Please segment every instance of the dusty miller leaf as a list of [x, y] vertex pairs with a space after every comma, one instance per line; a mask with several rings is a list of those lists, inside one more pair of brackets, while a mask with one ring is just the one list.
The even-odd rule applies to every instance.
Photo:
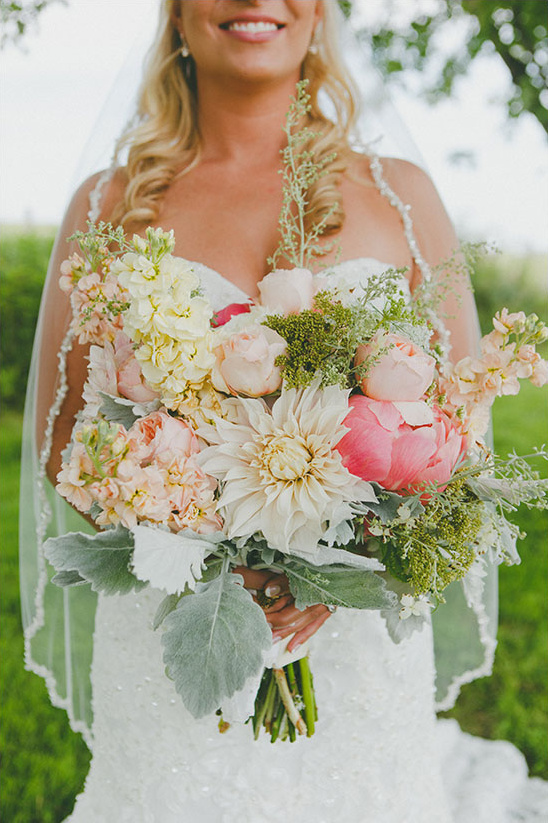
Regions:
[[153, 630], [157, 630], [169, 613], [175, 610], [180, 599], [180, 595], [176, 594], [169, 594], [160, 603], [153, 619]]
[[295, 606], [301, 610], [308, 606], [320, 603], [350, 608], [379, 610], [389, 608], [395, 604], [396, 596], [387, 589], [384, 580], [372, 571], [348, 568], [340, 565], [333, 565], [317, 567], [291, 561], [283, 566], [288, 577], [291, 591], [295, 599]]
[[263, 664], [262, 652], [271, 646], [271, 633], [262, 610], [238, 581], [243, 581], [240, 576], [224, 572], [211, 582], [198, 584], [195, 594], [182, 597], [177, 608], [164, 619], [165, 632], [162, 638], [165, 665], [185, 706], [194, 717], [198, 718], [216, 711], [224, 699], [231, 696], [242, 688], [249, 677], [259, 672]]
[[52, 578], [52, 582], [59, 587], [66, 587], [87, 584], [87, 581], [79, 575], [77, 571], [71, 570], [73, 571], [63, 571], [59, 572]]
[[182, 594], [187, 587], [193, 591], [197, 581], [202, 577], [204, 560], [209, 553], [214, 550], [222, 536], [216, 535], [209, 536], [196, 534], [189, 529], [184, 530], [176, 534], [153, 526], [136, 525], [132, 530], [135, 544], [132, 560], [133, 571], [138, 578], [149, 582], [153, 587], [165, 590], [169, 594]]
[[[132, 535], [125, 527], [119, 526], [91, 535], [78, 532], [74, 532], [55, 538], [49, 538], [44, 545], [45, 555], [57, 572], [63, 573], [58, 585], [67, 585], [67, 580], [77, 581], [75, 575], [90, 583], [93, 590], [110, 595], [119, 593], [124, 594], [134, 590], [140, 590], [147, 584], [140, 581], [128, 570], [134, 546]], [[66, 577], [65, 572], [71, 572], [73, 577]]]
[[103, 392], [98, 392], [104, 401], [98, 411], [110, 422], [120, 423], [128, 431], [138, 418], [133, 409], [134, 401], [118, 402], [121, 400]]

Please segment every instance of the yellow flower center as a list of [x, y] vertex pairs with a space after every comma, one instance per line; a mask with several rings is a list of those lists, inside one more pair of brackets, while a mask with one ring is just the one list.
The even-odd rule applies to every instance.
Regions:
[[303, 437], [283, 435], [273, 438], [263, 451], [262, 460], [264, 466], [272, 476], [279, 480], [294, 480], [307, 474], [312, 457]]

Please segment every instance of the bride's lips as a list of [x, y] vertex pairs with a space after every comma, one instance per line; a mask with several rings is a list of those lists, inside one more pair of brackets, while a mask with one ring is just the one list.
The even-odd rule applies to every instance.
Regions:
[[285, 24], [278, 21], [272, 18], [263, 16], [257, 17], [246, 17], [235, 18], [220, 24], [220, 29], [233, 38], [244, 42], [257, 43], [268, 42], [277, 37], [281, 31], [285, 28]]

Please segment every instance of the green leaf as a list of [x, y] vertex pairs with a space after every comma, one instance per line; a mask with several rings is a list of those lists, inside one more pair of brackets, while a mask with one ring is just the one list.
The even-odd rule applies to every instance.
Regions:
[[165, 633], [162, 638], [165, 665], [186, 707], [194, 717], [198, 718], [216, 711], [224, 700], [242, 688], [248, 678], [258, 673], [263, 665], [263, 652], [271, 646], [271, 633], [262, 610], [240, 583], [241, 576], [224, 572], [212, 582], [198, 584], [196, 593], [182, 598], [176, 610], [164, 619]]
[[78, 585], [87, 584], [87, 581], [79, 575], [77, 571], [71, 570], [73, 571], [63, 571], [59, 572], [52, 578], [52, 582], [59, 587], [66, 587]]
[[[75, 532], [55, 538], [49, 538], [44, 545], [45, 556], [57, 571], [62, 574], [60, 585], [73, 585], [77, 575], [82, 579], [90, 583], [93, 590], [110, 595], [119, 593], [123, 594], [144, 588], [147, 584], [140, 581], [128, 570], [134, 546], [133, 537], [127, 529], [121, 526], [91, 535]], [[66, 577], [65, 572], [70, 572], [72, 576]], [[67, 584], [66, 579], [73, 581]]]
[[283, 566], [288, 577], [291, 591], [295, 599], [295, 606], [301, 610], [308, 606], [320, 603], [350, 608], [375, 610], [392, 607], [396, 599], [394, 594], [387, 589], [384, 580], [372, 571], [348, 568], [340, 565], [334, 565], [315, 567], [308, 564], [291, 561]]
[[182, 595], [176, 594], [168, 594], [161, 602], [158, 607], [153, 620], [153, 630], [157, 630], [159, 626], [163, 623], [168, 614], [175, 610]]
[[99, 412], [110, 422], [120, 423], [128, 431], [138, 418], [133, 410], [134, 402], [116, 398], [103, 392], [98, 392], [104, 401], [100, 407]]

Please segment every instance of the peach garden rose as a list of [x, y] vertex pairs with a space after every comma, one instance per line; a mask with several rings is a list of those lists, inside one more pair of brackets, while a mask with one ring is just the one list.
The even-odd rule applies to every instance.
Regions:
[[285, 340], [275, 331], [259, 324], [251, 324], [239, 332], [236, 332], [217, 346], [214, 351], [216, 360], [212, 372], [212, 383], [217, 390], [235, 395], [240, 394], [249, 397], [257, 397], [269, 394], [279, 389], [282, 381], [281, 370], [276, 364], [277, 357], [285, 352], [286, 345]]
[[434, 380], [436, 360], [407, 338], [393, 333], [378, 332], [369, 343], [358, 347], [355, 360], [357, 366], [371, 358], [372, 363], [360, 384], [363, 393], [373, 399], [391, 401], [419, 401]]

